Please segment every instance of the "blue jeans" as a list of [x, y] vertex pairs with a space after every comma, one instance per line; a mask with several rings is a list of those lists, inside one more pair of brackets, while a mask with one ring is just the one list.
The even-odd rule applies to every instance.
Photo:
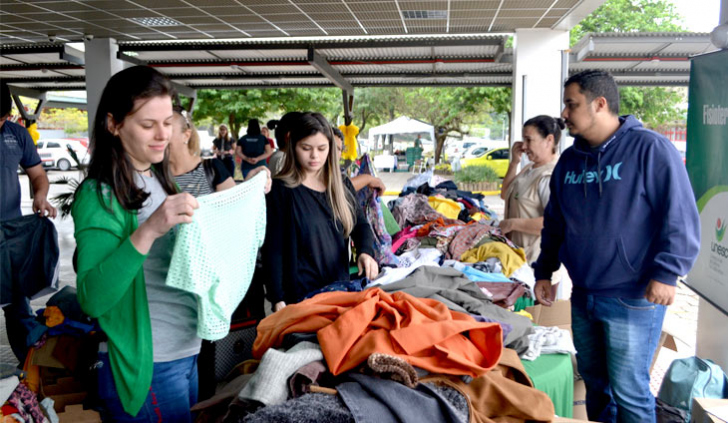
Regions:
[[132, 416], [125, 412], [118, 396], [109, 362], [108, 353], [98, 353], [101, 366], [98, 370], [99, 397], [101, 401], [101, 414], [104, 422], [192, 422], [193, 418], [189, 409], [197, 402], [198, 390], [197, 355], [169, 362], [154, 363], [152, 383], [146, 400], [137, 416]]
[[36, 316], [31, 309], [29, 299], [23, 296], [19, 296], [13, 299], [12, 303], [7, 305], [3, 309], [9, 343], [14, 354], [19, 361], [19, 367], [23, 367], [29, 346], [28, 342], [35, 342], [35, 336], [32, 336], [33, 340], [29, 339], [31, 333], [41, 326], [36, 320]]
[[587, 390], [586, 403], [589, 420], [604, 422], [655, 422], [655, 400], [649, 389], [650, 376], [649, 369], [660, 335], [666, 307], [651, 303], [644, 298], [638, 299], [603, 297], [588, 295], [573, 295], [572, 300], [572, 330], [576, 349], [578, 369], [584, 380]]

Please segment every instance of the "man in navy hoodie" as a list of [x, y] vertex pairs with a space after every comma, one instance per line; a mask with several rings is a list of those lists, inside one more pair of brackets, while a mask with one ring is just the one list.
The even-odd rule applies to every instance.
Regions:
[[536, 278], [535, 294], [540, 304], [552, 305], [551, 275], [563, 263], [574, 283], [572, 298], [572, 328], [577, 354], [578, 367], [587, 388], [587, 410], [590, 421], [655, 422], [655, 401], [649, 389], [649, 367], [659, 339], [666, 307], [674, 301], [677, 277], [688, 273], [697, 258], [700, 242], [699, 217], [693, 192], [680, 155], [666, 138], [646, 128], [632, 115], [619, 116], [619, 90], [612, 76], [603, 71], [584, 71], [569, 78], [565, 84], [563, 117], [575, 142], [560, 158], [551, 178], [551, 197], [545, 212], [540, 256], [534, 266]]

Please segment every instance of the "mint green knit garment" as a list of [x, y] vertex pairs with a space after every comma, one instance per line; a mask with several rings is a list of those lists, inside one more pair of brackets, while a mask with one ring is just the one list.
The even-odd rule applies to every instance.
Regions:
[[192, 223], [179, 225], [172, 258], [166, 281], [167, 285], [196, 294], [198, 301], [198, 314], [197, 333], [200, 338], [208, 340], [217, 340], [226, 336], [229, 331], [231, 316], [246, 294], [252, 280], [258, 250], [264, 241], [266, 226], [266, 209], [264, 189], [267, 178], [267, 172], [261, 172], [252, 179], [231, 189], [197, 198], [200, 207], [194, 212]]

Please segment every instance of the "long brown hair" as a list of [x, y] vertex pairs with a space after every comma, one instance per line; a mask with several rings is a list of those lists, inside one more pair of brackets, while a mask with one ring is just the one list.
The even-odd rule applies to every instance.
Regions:
[[322, 170], [323, 181], [326, 186], [326, 192], [335, 220], [341, 223], [345, 237], [349, 236], [355, 224], [355, 215], [354, 205], [355, 201], [348, 189], [345, 188], [339, 168], [336, 151], [336, 147], [331, 128], [327, 120], [320, 113], [303, 113], [290, 123], [289, 130], [289, 139], [285, 146], [285, 158], [282, 170], [276, 177], [284, 182], [287, 187], [294, 188], [301, 184], [305, 176], [301, 164], [297, 162], [295, 150], [297, 143], [303, 139], [318, 133], [322, 134], [329, 140], [329, 151], [326, 163]]
[[[107, 118], [109, 113], [117, 124], [123, 122], [126, 117], [136, 112], [135, 101], [142, 99], [146, 100], [156, 97], [170, 97], [170, 103], [175, 93], [170, 80], [157, 71], [147, 66], [135, 66], [121, 71], [111, 77], [104, 89], [96, 112], [91, 140], [91, 158], [87, 178], [98, 181], [97, 191], [102, 203], [106, 204], [102, 191], [104, 185], [110, 187], [122, 207], [126, 210], [139, 210], [150, 194], [137, 187], [134, 178], [135, 170], [118, 136], [114, 135], [108, 128]], [[168, 163], [169, 154], [167, 150], [161, 163], [152, 166], [152, 171], [168, 195], [177, 194], [177, 188]]]

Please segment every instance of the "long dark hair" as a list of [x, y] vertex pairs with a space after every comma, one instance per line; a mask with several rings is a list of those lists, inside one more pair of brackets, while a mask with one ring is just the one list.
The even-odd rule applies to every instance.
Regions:
[[258, 119], [251, 119], [248, 121], [247, 134], [249, 136], [257, 136], [261, 135], [261, 131], [260, 126]]
[[556, 153], [559, 142], [561, 138], [561, 133], [565, 127], [565, 123], [563, 119], [559, 117], [553, 117], [545, 115], [540, 115], [527, 120], [522, 127], [533, 126], [542, 137], [545, 138], [549, 135], [553, 135], [554, 141], [552, 152]]
[[[123, 146], [119, 137], [110, 132], [107, 123], [109, 113], [116, 124], [121, 124], [125, 118], [136, 111], [134, 107], [137, 100], [165, 96], [174, 97], [175, 93], [171, 82], [159, 72], [147, 66], [136, 66], [121, 71], [111, 77], [103, 91], [95, 116], [91, 141], [91, 158], [87, 177], [98, 182], [97, 191], [102, 203], [106, 204], [101, 191], [104, 185], [109, 186], [122, 207], [128, 211], [140, 209], [149, 194], [136, 186], [134, 178], [135, 170]], [[171, 195], [178, 192], [168, 164], [169, 151], [166, 151], [162, 162], [152, 166], [152, 171], [159, 181], [167, 194]]]
[[291, 125], [299, 119], [303, 114], [303, 112], [294, 111], [286, 113], [280, 120], [269, 120], [266, 125], [270, 130], [275, 130], [275, 138], [278, 146], [282, 151], [286, 152], [286, 147], [288, 143], [288, 136], [291, 129]]

